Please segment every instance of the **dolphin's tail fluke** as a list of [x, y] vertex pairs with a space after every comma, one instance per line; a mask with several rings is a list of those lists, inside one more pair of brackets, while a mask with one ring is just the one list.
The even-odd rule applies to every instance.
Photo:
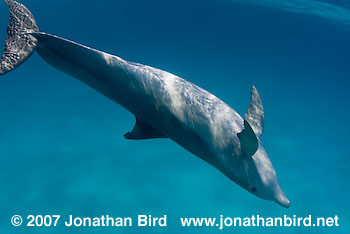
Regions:
[[29, 33], [39, 32], [36, 22], [32, 14], [24, 5], [14, 1], [10, 0], [4, 0], [7, 5], [8, 5], [10, 14], [10, 22], [7, 29], [8, 36], [5, 41], [5, 47], [3, 55], [0, 61], [0, 76], [14, 69], [26, 60], [33, 52], [36, 46], [37, 40]]

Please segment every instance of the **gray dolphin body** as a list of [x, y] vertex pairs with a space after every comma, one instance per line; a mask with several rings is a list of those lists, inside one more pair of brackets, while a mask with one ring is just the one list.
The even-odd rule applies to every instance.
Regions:
[[201, 88], [185, 80], [170, 73], [152, 67], [126, 61], [116, 56], [102, 52], [59, 37], [40, 32], [30, 11], [23, 5], [11, 0], [4, 0], [9, 7], [11, 20], [8, 29], [8, 35], [3, 56], [0, 62], [0, 75], [13, 70], [24, 61], [36, 50], [43, 59], [56, 68], [80, 80], [119, 104], [136, 116], [136, 124], [132, 131], [124, 135], [126, 139], [135, 139], [169, 138], [197, 156], [214, 166], [232, 180], [253, 194], [261, 198], [274, 201], [285, 207], [289, 207], [289, 201], [279, 186], [276, 173], [260, 141], [260, 137], [263, 131], [264, 117], [263, 107], [257, 90], [253, 87], [250, 105], [244, 119], [220, 99]]

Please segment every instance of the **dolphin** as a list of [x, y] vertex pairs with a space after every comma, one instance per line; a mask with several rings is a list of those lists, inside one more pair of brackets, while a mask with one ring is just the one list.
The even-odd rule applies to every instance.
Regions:
[[276, 173], [270, 160], [260, 141], [264, 126], [264, 109], [259, 95], [256, 88], [252, 88], [250, 105], [244, 119], [234, 110], [216, 96], [190, 82], [163, 70], [140, 64], [126, 61], [119, 57], [105, 53], [63, 38], [45, 33], [40, 31], [32, 14], [23, 4], [10, 0], [4, 0], [9, 7], [10, 17], [10, 22], [7, 30], [8, 36], [5, 41], [5, 48], [0, 63], [0, 76], [14, 69], [22, 63], [35, 51], [49, 64], [85, 83], [131, 112], [136, 117], [136, 123], [133, 129], [124, 135], [125, 139], [136, 140], [158, 138], [169, 138], [187, 150], [213, 166], [219, 170], [230, 179], [254, 195], [263, 199], [274, 201], [286, 208], [290, 206], [290, 202], [280, 187]]

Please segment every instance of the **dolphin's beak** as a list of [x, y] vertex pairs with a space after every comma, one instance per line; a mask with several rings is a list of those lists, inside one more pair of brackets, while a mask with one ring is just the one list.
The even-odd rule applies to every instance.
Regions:
[[290, 206], [290, 202], [284, 193], [281, 189], [278, 190], [280, 190], [277, 194], [275, 200], [275, 202], [282, 206], [286, 208], [289, 208]]
[[290, 206], [290, 201], [286, 198], [282, 200], [277, 200], [276, 202], [280, 205], [286, 208], [289, 208]]

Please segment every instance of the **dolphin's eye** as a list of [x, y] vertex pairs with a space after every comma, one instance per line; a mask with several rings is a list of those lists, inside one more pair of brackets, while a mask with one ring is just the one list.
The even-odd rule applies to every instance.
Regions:
[[254, 187], [252, 187], [251, 190], [252, 193], [255, 193], [256, 192], [256, 188]]

